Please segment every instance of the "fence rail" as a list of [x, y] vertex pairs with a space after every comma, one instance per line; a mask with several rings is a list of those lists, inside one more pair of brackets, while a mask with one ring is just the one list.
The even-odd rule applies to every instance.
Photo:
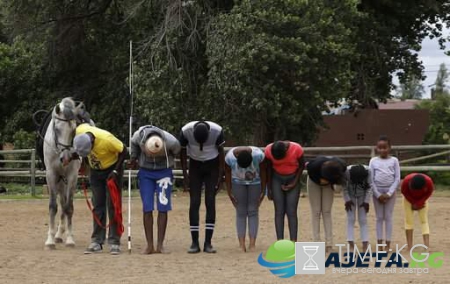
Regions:
[[[28, 165], [30, 166], [26, 168], [19, 168], [12, 170], [12, 168], [6, 168], [6, 170], [0, 170], [0, 177], [23, 177], [30, 178], [30, 192], [33, 197], [36, 193], [36, 178], [40, 178], [45, 177], [45, 171], [37, 170], [36, 167], [37, 162], [35, 149], [19, 149], [17, 150], [0, 150], [0, 154], [28, 154], [31, 160], [22, 160], [4, 159], [0, 160], [1, 163]], [[375, 156], [375, 150], [373, 146], [348, 146], [344, 147], [304, 147], [304, 150], [307, 157], [311, 157], [316, 155], [321, 152], [337, 152], [335, 153], [354, 151], [368, 151], [368, 155], [362, 154], [336, 154], [336, 156], [344, 158], [369, 158]], [[395, 151], [412, 151], [435, 150], [447, 150], [440, 153], [433, 154], [401, 161], [399, 162], [402, 164], [423, 160], [443, 155], [450, 154], [450, 145], [400, 145], [391, 147]], [[440, 166], [401, 166], [401, 172], [411, 172], [418, 171], [422, 172], [427, 171], [436, 171], [441, 172], [446, 171], [450, 171], [450, 166], [446, 165]], [[182, 171], [178, 169], [174, 169], [173, 172], [175, 178], [182, 179]], [[134, 179], [137, 175], [137, 170], [132, 170], [131, 174]], [[225, 151], [231, 150], [231, 147], [225, 147]], [[125, 174], [128, 175], [129, 170], [125, 170]], [[261, 146], [260, 149], [265, 150]]]

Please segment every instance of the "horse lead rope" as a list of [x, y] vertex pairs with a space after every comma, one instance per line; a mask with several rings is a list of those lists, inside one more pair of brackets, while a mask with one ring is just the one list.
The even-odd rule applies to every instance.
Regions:
[[108, 189], [110, 194], [111, 201], [114, 209], [114, 218], [109, 220], [108, 224], [105, 227], [102, 223], [99, 217], [95, 214], [94, 209], [88, 197], [87, 188], [84, 178], [82, 182], [82, 187], [87, 205], [92, 214], [95, 221], [101, 228], [105, 229], [109, 228], [112, 224], [116, 223], [117, 227], [116, 229], [119, 236], [122, 236], [124, 230], [122, 214], [122, 209], [120, 196], [119, 189], [116, 183], [113, 179], [108, 179], [107, 184]]

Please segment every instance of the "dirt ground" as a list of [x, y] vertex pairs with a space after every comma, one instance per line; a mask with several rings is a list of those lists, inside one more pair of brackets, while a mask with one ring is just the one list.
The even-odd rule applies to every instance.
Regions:
[[[83, 251], [88, 244], [92, 225], [90, 215], [84, 200], [75, 200], [74, 234], [77, 244], [75, 248], [67, 248], [60, 244], [55, 251], [44, 250], [44, 242], [47, 234], [48, 212], [47, 200], [15, 201], [0, 201], [0, 283], [296, 283], [300, 282], [305, 283], [381, 283], [385, 281], [400, 283], [450, 283], [450, 239], [449, 234], [450, 220], [450, 197], [434, 196], [430, 202], [431, 247], [433, 251], [441, 251], [446, 254], [443, 268], [430, 270], [429, 274], [355, 274], [347, 276], [342, 274], [333, 274], [330, 267], [325, 275], [297, 275], [289, 279], [279, 279], [257, 263], [257, 256], [266, 250], [275, 239], [273, 219], [273, 204], [265, 200], [260, 209], [260, 227], [256, 253], [243, 253], [238, 249], [234, 221], [235, 216], [234, 209], [225, 194], [219, 194], [217, 202], [217, 223], [213, 243], [218, 251], [214, 256], [202, 253], [193, 256], [186, 253], [190, 240], [188, 221], [188, 197], [180, 193], [174, 197], [173, 210], [170, 215], [165, 247], [172, 253], [165, 255], [141, 255], [144, 243], [140, 198], [134, 198], [132, 202], [132, 232], [133, 248], [131, 254], [125, 253], [119, 256], [111, 256], [107, 250], [102, 253], [94, 255], [83, 255]], [[336, 196], [334, 207], [334, 242], [345, 243], [345, 213], [341, 196]], [[300, 241], [311, 241], [309, 204], [307, 198], [302, 198], [299, 207]], [[403, 216], [400, 197], [395, 208], [395, 226], [392, 243], [404, 245]], [[374, 216], [373, 207], [369, 215], [372, 245], [375, 239]], [[416, 242], [420, 240], [420, 232], [415, 231]], [[126, 250], [126, 231], [123, 246]], [[203, 204], [201, 216], [205, 216]]]

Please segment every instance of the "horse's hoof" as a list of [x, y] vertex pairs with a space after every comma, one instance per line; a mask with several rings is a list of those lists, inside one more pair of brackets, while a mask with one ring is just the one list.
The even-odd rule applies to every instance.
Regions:
[[74, 248], [75, 247], [75, 243], [67, 243], [64, 245], [68, 248]]
[[55, 243], [63, 243], [63, 239], [61, 238], [55, 238]]
[[45, 247], [46, 250], [55, 250], [56, 249], [56, 245], [54, 244], [46, 244]]

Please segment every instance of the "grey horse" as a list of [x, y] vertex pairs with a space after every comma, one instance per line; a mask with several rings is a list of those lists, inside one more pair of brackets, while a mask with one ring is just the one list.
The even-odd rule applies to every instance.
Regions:
[[[66, 231], [66, 246], [71, 247], [75, 246], [72, 230], [72, 218], [74, 210], [73, 203], [73, 197], [77, 183], [78, 172], [82, 162], [78, 158], [72, 159], [73, 155], [72, 142], [75, 135], [76, 127], [76, 120], [77, 116], [84, 108], [83, 104], [76, 105], [74, 101], [70, 98], [65, 98], [52, 109], [51, 120], [44, 136], [43, 150], [47, 184], [49, 188], [49, 214], [50, 220], [49, 224], [48, 237], [45, 243], [46, 249], [55, 249], [55, 243], [63, 243], [63, 235]], [[57, 197], [61, 208], [60, 221], [56, 232], [55, 220], [58, 208]]]

